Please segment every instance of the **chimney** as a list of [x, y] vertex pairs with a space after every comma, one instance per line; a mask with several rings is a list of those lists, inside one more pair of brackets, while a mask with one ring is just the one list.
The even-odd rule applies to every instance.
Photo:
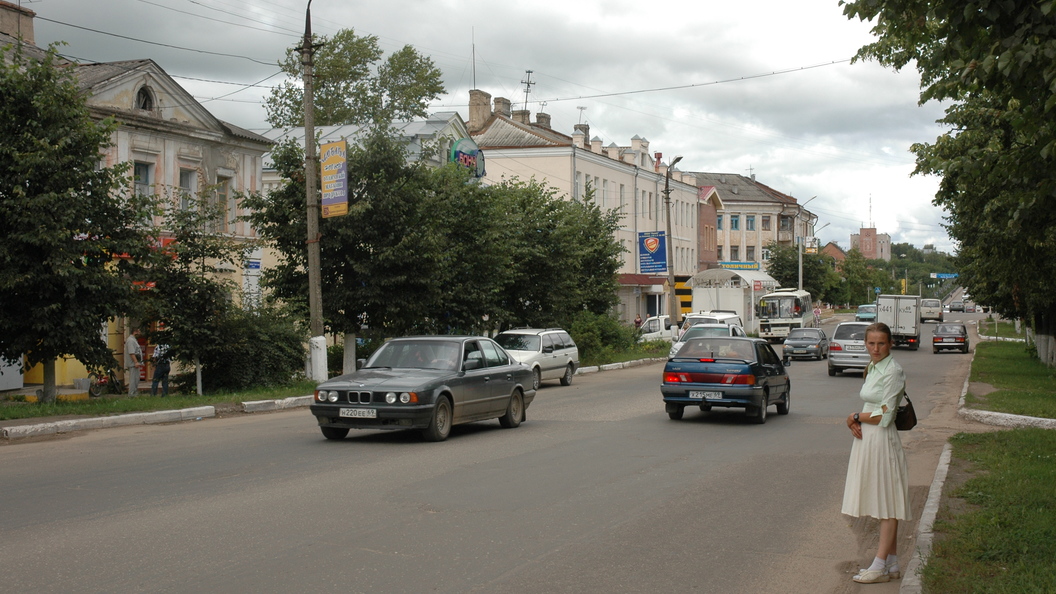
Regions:
[[618, 160], [620, 159], [620, 151], [618, 146], [613, 142], [606, 147], [606, 152], [607, 156], [611, 159]]
[[585, 144], [590, 137], [589, 132], [589, 124], [584, 124], [580, 123], [574, 125], [574, 130], [583, 134], [584, 142]]
[[591, 152], [599, 154], [603, 154], [602, 145], [602, 140], [598, 137], [594, 137], [591, 141]]
[[494, 100], [494, 115], [500, 115], [509, 118], [511, 115], [511, 103], [509, 99], [501, 97], [496, 97]]
[[12, 3], [0, 0], [0, 32], [16, 38], [21, 37], [24, 42], [31, 45], [35, 45], [35, 40], [33, 24], [33, 19], [35, 16], [35, 12]]
[[551, 129], [551, 115], [542, 112], [538, 112], [536, 116], [536, 125], [543, 128], [547, 129]]
[[643, 150], [642, 147], [642, 139], [636, 134], [631, 140], [631, 150], [637, 153]]
[[573, 145], [578, 148], [586, 148], [586, 137], [583, 131], [577, 129], [572, 135], [573, 141]]
[[516, 110], [512, 112], [512, 119], [516, 122], [524, 124], [530, 124], [530, 110], [525, 109], [521, 110]]
[[485, 91], [475, 90], [470, 90], [469, 121], [467, 124], [468, 131], [471, 133], [482, 130], [484, 125], [491, 116], [491, 95]]

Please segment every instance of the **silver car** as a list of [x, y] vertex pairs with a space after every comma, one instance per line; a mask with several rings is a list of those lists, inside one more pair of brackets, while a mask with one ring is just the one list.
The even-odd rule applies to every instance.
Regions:
[[804, 357], [820, 360], [827, 357], [829, 352], [829, 340], [824, 330], [817, 328], [793, 328], [785, 339], [783, 346], [783, 355], [791, 358]]
[[682, 346], [689, 340], [696, 338], [711, 337], [746, 337], [745, 333], [741, 327], [736, 325], [729, 325], [722, 323], [702, 323], [689, 326], [672, 346], [669, 352], [669, 358], [674, 357]]
[[867, 322], [843, 322], [838, 325], [833, 333], [829, 346], [828, 371], [828, 376], [834, 376], [839, 372], [848, 370], [863, 371], [868, 365], [871, 359], [865, 345], [865, 331], [871, 324]]
[[496, 336], [494, 340], [506, 350], [514, 359], [531, 367], [534, 379], [532, 389], [537, 390], [543, 380], [559, 380], [562, 385], [567, 386], [571, 384], [574, 375], [579, 366], [579, 354], [577, 345], [567, 332], [559, 328], [538, 329], [522, 328], [505, 331]]

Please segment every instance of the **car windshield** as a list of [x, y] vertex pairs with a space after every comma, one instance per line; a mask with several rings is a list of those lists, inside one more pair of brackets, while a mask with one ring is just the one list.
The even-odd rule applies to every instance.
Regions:
[[820, 334], [817, 330], [805, 329], [792, 329], [787, 338], [790, 339], [815, 339], [820, 338]]
[[864, 341], [865, 337], [865, 330], [867, 326], [863, 325], [842, 325], [837, 327], [835, 332], [833, 338], [837, 340], [855, 340]]
[[858, 313], [876, 313], [876, 305], [861, 305], [858, 309]]
[[936, 333], [941, 334], [962, 334], [966, 332], [963, 326], [955, 325], [940, 325], [938, 328]]
[[690, 328], [681, 339], [683, 342], [691, 339], [705, 337], [716, 337], [729, 336], [731, 331], [726, 327], [719, 328], [715, 327], [702, 327], [698, 325]]
[[679, 350], [676, 356], [691, 358], [735, 358], [753, 362], [756, 358], [752, 342], [746, 340], [706, 338], [688, 340]]
[[503, 333], [495, 337], [495, 342], [507, 350], [526, 351], [540, 351], [540, 335], [534, 335], [507, 333]]
[[454, 370], [458, 364], [461, 347], [461, 343], [456, 341], [412, 340], [394, 340], [386, 343], [370, 358], [365, 367], [375, 367], [425, 369]]

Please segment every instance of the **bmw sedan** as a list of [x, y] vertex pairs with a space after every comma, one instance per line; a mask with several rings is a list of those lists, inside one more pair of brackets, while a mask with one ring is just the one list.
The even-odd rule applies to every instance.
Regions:
[[768, 406], [776, 404], [777, 412], [782, 415], [789, 414], [790, 396], [790, 380], [784, 365], [768, 342], [762, 339], [729, 337], [725, 338], [704, 337], [689, 340], [665, 366], [661, 390], [666, 412], [673, 421], [681, 419], [687, 406], [699, 407], [701, 411], [709, 411], [714, 407], [744, 408], [749, 416], [757, 423], [766, 423]]
[[425, 440], [442, 441], [448, 437], [453, 425], [497, 418], [503, 427], [514, 428], [525, 420], [527, 408], [534, 398], [533, 375], [529, 367], [516, 361], [501, 347], [489, 338], [464, 336], [418, 336], [393, 339], [387, 342], [353, 373], [333, 378], [319, 384], [310, 408], [325, 438], [333, 440], [345, 439], [350, 429], [420, 429]]

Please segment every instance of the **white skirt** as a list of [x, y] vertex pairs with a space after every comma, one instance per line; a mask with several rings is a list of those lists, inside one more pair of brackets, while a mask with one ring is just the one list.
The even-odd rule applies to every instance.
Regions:
[[842, 513], [855, 517], [866, 516], [882, 519], [910, 520], [908, 467], [899, 435], [893, 423], [886, 428], [862, 423], [862, 439], [853, 439], [846, 479]]

